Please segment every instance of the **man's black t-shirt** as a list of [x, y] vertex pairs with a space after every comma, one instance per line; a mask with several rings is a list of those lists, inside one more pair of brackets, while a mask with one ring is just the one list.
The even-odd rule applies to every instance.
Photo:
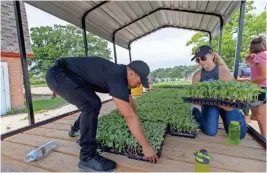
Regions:
[[129, 102], [129, 94], [131, 93], [128, 88], [127, 73], [126, 66], [117, 64], [103, 58], [97, 57], [72, 57], [68, 58], [64, 58], [60, 60], [63, 62], [66, 68], [70, 70], [87, 82], [90, 84], [90, 88], [97, 92], [108, 93], [112, 96], [119, 99]]

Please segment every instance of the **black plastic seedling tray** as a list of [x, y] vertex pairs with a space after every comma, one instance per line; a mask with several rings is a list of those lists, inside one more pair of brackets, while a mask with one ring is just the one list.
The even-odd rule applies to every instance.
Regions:
[[[100, 149], [102, 151], [111, 153], [116, 154], [117, 154], [121, 155], [126, 156], [131, 159], [139, 160], [149, 162], [148, 158], [147, 160], [143, 155], [137, 155], [124, 152], [119, 152], [115, 151], [112, 147], [100, 146], [97, 148]], [[160, 148], [157, 154], [158, 157], [160, 157], [162, 150], [165, 138], [165, 134], [164, 136], [164, 140], [161, 143]]]
[[99, 145], [98, 149], [99, 149], [104, 152], [107, 152], [121, 155], [127, 155], [127, 153], [121, 152], [119, 152], [115, 150], [113, 149], [115, 148], [103, 146]]
[[[110, 147], [99, 145], [98, 148], [99, 149], [102, 151], [112, 153], [121, 155], [126, 156], [131, 159], [139, 160], [142, 161], [149, 162], [149, 160], [144, 157], [146, 156], [141, 155], [129, 154], [131, 153], [124, 152], [120, 152], [116, 151], [113, 147]], [[161, 155], [162, 150], [166, 135], [168, 133], [169, 129], [169, 125], [167, 125], [163, 139], [164, 137], [164, 139], [161, 143], [160, 148], [157, 154], [158, 157], [162, 156]], [[79, 140], [78, 140], [75, 142], [79, 144]]]
[[[149, 162], [149, 160], [142, 155], [127, 154], [127, 156], [128, 158], [142, 161]], [[157, 154], [158, 158], [160, 158], [162, 151], [165, 139], [167, 132], [167, 130], [164, 136], [164, 139], [161, 143], [160, 148]]]
[[182, 97], [183, 101], [186, 102], [196, 104], [210, 105], [223, 106], [235, 108], [239, 109], [250, 108], [258, 107], [260, 105], [264, 103], [262, 101], [254, 102], [244, 102], [227, 100], [212, 99], [208, 98], [198, 98]]
[[170, 135], [175, 136], [183, 137], [190, 138], [194, 138], [194, 140], [197, 136], [197, 133], [187, 133], [177, 132], [170, 130], [169, 133]]
[[167, 133], [168, 133], [173, 136], [176, 136], [190, 138], [194, 138], [194, 140], [197, 136], [197, 133], [195, 133], [197, 132], [193, 133], [180, 132], [174, 131], [172, 130], [169, 123], [168, 122], [167, 129]]

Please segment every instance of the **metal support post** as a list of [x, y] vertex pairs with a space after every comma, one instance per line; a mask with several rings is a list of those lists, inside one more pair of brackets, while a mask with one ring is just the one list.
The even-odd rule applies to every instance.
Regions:
[[234, 78], [236, 79], [238, 74], [238, 70], [240, 57], [240, 53], [242, 42], [243, 26], [244, 22], [245, 8], [245, 1], [242, 1], [241, 3], [240, 10], [239, 23], [238, 32], [238, 36], [236, 44], [235, 60], [234, 67]]
[[129, 56], [130, 62], [132, 62], [131, 51], [131, 47], [129, 47]]
[[116, 49], [115, 38], [113, 38], [113, 44], [114, 54], [114, 58], [116, 65], [117, 63], [117, 56]]
[[20, 55], [21, 63], [22, 67], [23, 79], [25, 90], [26, 103], [28, 112], [28, 116], [29, 124], [32, 125], [35, 123], [33, 108], [32, 102], [32, 98], [29, 79], [28, 73], [28, 69], [26, 57], [26, 52], [24, 36], [22, 20], [21, 15], [20, 5], [20, 1], [14, 1], [14, 7], [16, 22], [18, 38], [20, 51]]
[[220, 31], [218, 43], [218, 54], [221, 55], [221, 51], [222, 37], [223, 28], [221, 25], [220, 30]]

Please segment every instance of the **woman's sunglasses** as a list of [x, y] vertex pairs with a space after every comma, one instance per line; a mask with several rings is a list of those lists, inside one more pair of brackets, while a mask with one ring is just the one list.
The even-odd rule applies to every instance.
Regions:
[[204, 55], [204, 57], [200, 57], [200, 59], [199, 61], [199, 58], [196, 58], [196, 62], [199, 63], [200, 61], [201, 59], [201, 61], [205, 61], [207, 59]]

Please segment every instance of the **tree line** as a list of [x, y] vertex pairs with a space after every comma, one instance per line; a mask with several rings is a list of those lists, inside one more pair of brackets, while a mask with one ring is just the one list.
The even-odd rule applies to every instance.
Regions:
[[155, 70], [151, 72], [151, 76], [153, 77], [162, 78], [182, 78], [188, 74], [192, 73], [192, 72], [196, 71], [197, 67], [197, 66], [192, 65], [184, 66], [186, 65], [181, 65], [179, 66], [175, 66], [171, 68], [160, 68]]

